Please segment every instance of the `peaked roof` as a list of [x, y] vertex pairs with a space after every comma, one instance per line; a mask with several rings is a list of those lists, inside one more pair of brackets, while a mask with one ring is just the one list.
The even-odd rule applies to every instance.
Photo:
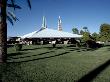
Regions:
[[[47, 29], [45, 29], [38, 31], [33, 32], [26, 35], [30, 35], [26, 37], [29, 38], [81, 38], [82, 36], [83, 35], [74, 34], [66, 32], [56, 30], [45, 28]], [[26, 36], [25, 34], [24, 36]]]
[[30, 37], [38, 31], [34, 31], [34, 32], [29, 33], [25, 35], [21, 36], [21, 38], [29, 38]]

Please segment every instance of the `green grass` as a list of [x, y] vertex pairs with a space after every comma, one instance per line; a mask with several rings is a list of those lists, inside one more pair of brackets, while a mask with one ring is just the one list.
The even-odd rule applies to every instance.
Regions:
[[[100, 48], [95, 50], [91, 49], [79, 48], [71, 47], [73, 46], [57, 45], [57, 47], [53, 49], [51, 45], [30, 45], [28, 46], [23, 46], [23, 50], [18, 52], [16, 52], [14, 48], [8, 48], [8, 58], [7, 60], [8, 62], [9, 63], [0, 65], [0, 79], [4, 80], [2, 81], [5, 82], [76, 82], [83, 77], [92, 82], [110, 82], [110, 48], [109, 46]], [[87, 82], [89, 81], [84, 81], [80, 80], [79, 82]], [[93, 77], [92, 77], [91, 73], [92, 75], [91, 71], [93, 71]], [[100, 72], [94, 72], [95, 70]], [[109, 62], [106, 64], [107, 60]], [[103, 67], [100, 67], [101, 66]]]

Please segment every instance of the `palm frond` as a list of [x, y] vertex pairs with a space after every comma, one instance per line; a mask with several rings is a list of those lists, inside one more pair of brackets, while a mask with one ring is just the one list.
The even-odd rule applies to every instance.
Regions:
[[17, 9], [15, 8], [19, 9], [22, 9], [19, 5], [15, 4], [14, 5], [12, 4], [7, 4], [8, 7], [11, 7]]
[[[8, 11], [7, 12], [7, 20], [13, 25], [15, 24], [13, 22], [19, 19], [13, 14], [15, 13]], [[12, 3], [7, 3], [7, 7], [15, 8], [14, 9], [15, 11], [16, 7], [18, 9], [22, 9], [19, 5], [15, 4], [15, 0], [10, 0], [11, 2]], [[31, 4], [30, 0], [27, 0], [28, 5], [31, 10]], [[8, 2], [9, 0], [6, 1]]]
[[30, 0], [27, 0], [28, 5], [31, 10], [31, 4]]
[[12, 18], [14, 21], [18, 21], [16, 20], [20, 21], [19, 20], [15, 15], [13, 12], [8, 12], [8, 13]]
[[13, 25], [14, 25], [13, 21], [10, 17], [10, 16], [7, 15], [7, 20]]
[[15, 1], [16, 0], [11, 0], [11, 2], [13, 6], [13, 7], [15, 11], [15, 5], [14, 7]]

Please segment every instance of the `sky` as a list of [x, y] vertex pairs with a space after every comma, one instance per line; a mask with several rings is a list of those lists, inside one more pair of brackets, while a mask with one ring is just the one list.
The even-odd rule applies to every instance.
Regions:
[[63, 31], [70, 32], [72, 33], [72, 28], [78, 28], [79, 30], [83, 29], [84, 26], [88, 27], [88, 28], [91, 33], [96, 32], [98, 33], [100, 28], [100, 25], [104, 23], [106, 23], [110, 24], [110, 0], [31, 0], [32, 9], [30, 10], [26, 2], [26, 0], [16, 0], [16, 4], [20, 5], [22, 8], [23, 9], [13, 11], [13, 10], [14, 9], [7, 9], [14, 12], [17, 17], [18, 17], [19, 21], [16, 22], [15, 21], [13, 27], [7, 20], [8, 25], [7, 34], [9, 36], [21, 36], [28, 33], [35, 31], [40, 29], [42, 24], [42, 17], [45, 16], [47, 21], [47, 27], [52, 29], [56, 29], [57, 30], [58, 17], [61, 16], [62, 22], [62, 27]]

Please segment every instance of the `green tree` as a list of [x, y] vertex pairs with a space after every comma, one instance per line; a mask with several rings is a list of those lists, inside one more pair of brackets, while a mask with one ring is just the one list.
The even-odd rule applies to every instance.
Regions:
[[[7, 24], [6, 20], [8, 17], [8, 20], [12, 21], [12, 19], [9, 19], [11, 18], [7, 16], [7, 7], [15, 8], [14, 9], [14, 11], [17, 7], [17, 5], [15, 3], [16, 0], [0, 0], [1, 14], [0, 28], [0, 62], [3, 62], [1, 63], [6, 62], [7, 54]], [[31, 8], [30, 0], [27, 0], [28, 6]], [[9, 3], [10, 1], [10, 5]], [[9, 14], [9, 13], [8, 12], [8, 14]], [[11, 15], [11, 14], [10, 13], [10, 15]]]
[[79, 34], [79, 30], [77, 28], [73, 28], [73, 30], [72, 28], [73, 34]]
[[88, 27], [83, 27], [84, 31], [85, 32], [89, 32], [88, 29]]
[[98, 35], [95, 31], [92, 35], [93, 40], [98, 41], [99, 39], [99, 33]]
[[80, 30], [80, 35], [83, 35], [84, 31], [82, 30]]
[[100, 40], [106, 42], [106, 41], [110, 41], [110, 24], [102, 24], [100, 27]]
[[91, 36], [89, 32], [84, 32], [83, 35], [82, 39], [84, 42], [88, 40], [92, 40]]
[[88, 27], [83, 27], [84, 31], [82, 30], [83, 37], [82, 38], [82, 39], [84, 42], [88, 40], [92, 40], [92, 37], [89, 32]]

